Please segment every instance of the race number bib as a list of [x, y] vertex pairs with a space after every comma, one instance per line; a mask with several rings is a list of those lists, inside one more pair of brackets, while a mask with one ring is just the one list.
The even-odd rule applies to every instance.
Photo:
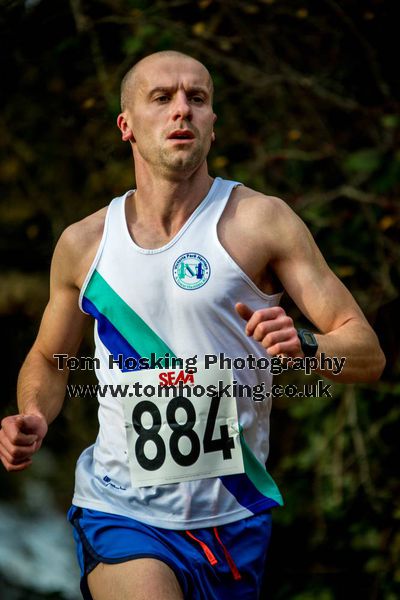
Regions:
[[[236, 399], [230, 395], [232, 391], [232, 371], [215, 368], [205, 369], [197, 364], [197, 373], [187, 374], [181, 370], [154, 369], [128, 373], [132, 392], [123, 399], [129, 461], [132, 485], [136, 487], [173, 483], [244, 472], [243, 460], [240, 442]], [[229, 394], [211, 395], [209, 390], [213, 389], [229, 386]], [[141, 389], [135, 384], [141, 384]]]

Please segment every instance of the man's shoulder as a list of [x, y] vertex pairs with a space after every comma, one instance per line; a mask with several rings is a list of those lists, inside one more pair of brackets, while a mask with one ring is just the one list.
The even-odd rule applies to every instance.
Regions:
[[107, 207], [105, 207], [70, 225], [64, 230], [60, 238], [60, 241], [64, 242], [66, 246], [71, 246], [72, 248], [89, 246], [97, 241], [100, 241], [102, 234], [103, 236], [104, 224], [106, 219]]
[[278, 197], [265, 194], [245, 186], [238, 186], [233, 193], [219, 228], [220, 236], [224, 239], [242, 240], [253, 248], [255, 252], [268, 256], [271, 261], [281, 257], [284, 248], [297, 249], [307, 230], [301, 219], [285, 201]]
[[280, 222], [297, 217], [286, 201], [276, 196], [268, 195], [243, 185], [236, 187], [232, 195], [232, 204], [236, 213], [239, 218], [245, 217], [247, 222], [252, 221], [255, 223], [260, 224], [265, 222], [270, 224], [274, 222], [278, 225]]
[[95, 256], [102, 237], [107, 211], [107, 206], [81, 220], [70, 225], [64, 230], [59, 239], [54, 252], [52, 267], [52, 271], [55, 277], [63, 282], [78, 288], [80, 288], [85, 277]]
[[67, 251], [80, 254], [83, 252], [90, 250], [91, 247], [99, 243], [103, 234], [105, 221], [107, 212], [107, 207], [103, 207], [103, 208], [80, 220], [68, 226], [63, 232], [59, 240], [59, 245]]

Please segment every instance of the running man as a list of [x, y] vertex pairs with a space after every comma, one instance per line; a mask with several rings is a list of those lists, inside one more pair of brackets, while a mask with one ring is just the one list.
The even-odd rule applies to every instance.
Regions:
[[[271, 373], [261, 369], [205, 369], [205, 355], [239, 357], [313, 356], [346, 357], [341, 374], [322, 373], [341, 382], [377, 381], [386, 362], [377, 339], [351, 294], [329, 269], [305, 225], [281, 199], [264, 195], [235, 182], [209, 176], [206, 157], [214, 140], [213, 84], [208, 71], [200, 62], [184, 54], [167, 50], [144, 58], [129, 71], [122, 82], [119, 130], [133, 152], [136, 187], [94, 214], [67, 228], [57, 244], [52, 262], [50, 298], [36, 340], [21, 369], [18, 384], [18, 415], [3, 418], [0, 434], [0, 457], [7, 471], [27, 469], [63, 404], [69, 369], [57, 369], [57, 354], [77, 355], [86, 324], [94, 318], [98, 383], [103, 384], [141, 384], [155, 390], [164, 376], [175, 383], [179, 376], [190, 380], [186, 388], [240, 384], [251, 390], [261, 385], [266, 392], [271, 388]], [[99, 396], [99, 434], [94, 445], [85, 450], [77, 462], [74, 502], [69, 512], [82, 571], [81, 589], [85, 599], [102, 600], [255, 599], [259, 595], [271, 524], [270, 508], [282, 504], [280, 492], [264, 466], [268, 456], [270, 397], [258, 403], [244, 393], [230, 399], [222, 394], [191, 396], [140, 395], [137, 388], [127, 397]], [[293, 321], [278, 304], [284, 288], [316, 330], [298, 334]], [[129, 370], [126, 364], [152, 357], [163, 358], [157, 368]], [[170, 369], [170, 358], [195, 359], [195, 369]]]

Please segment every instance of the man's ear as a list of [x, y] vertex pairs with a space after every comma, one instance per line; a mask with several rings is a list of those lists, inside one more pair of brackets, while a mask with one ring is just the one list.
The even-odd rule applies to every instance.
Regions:
[[130, 141], [134, 142], [135, 140], [133, 133], [128, 123], [125, 112], [118, 115], [117, 120], [117, 125], [120, 130], [122, 134], [122, 140], [125, 141]]
[[[213, 130], [211, 137], [212, 142], [214, 142], [216, 137], [215, 134], [215, 133]], [[213, 115], [213, 123], [214, 125], [217, 119], [217, 116], [214, 112]]]

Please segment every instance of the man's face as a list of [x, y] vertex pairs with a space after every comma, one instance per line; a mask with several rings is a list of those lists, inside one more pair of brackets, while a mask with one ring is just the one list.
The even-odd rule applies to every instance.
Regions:
[[212, 89], [209, 74], [201, 64], [193, 59], [181, 57], [160, 57], [143, 62], [139, 65], [130, 89], [128, 104], [125, 113], [134, 138], [134, 155], [137, 168], [142, 160], [166, 175], [190, 174], [197, 170], [206, 159], [213, 137], [213, 125], [216, 118], [212, 109]]

